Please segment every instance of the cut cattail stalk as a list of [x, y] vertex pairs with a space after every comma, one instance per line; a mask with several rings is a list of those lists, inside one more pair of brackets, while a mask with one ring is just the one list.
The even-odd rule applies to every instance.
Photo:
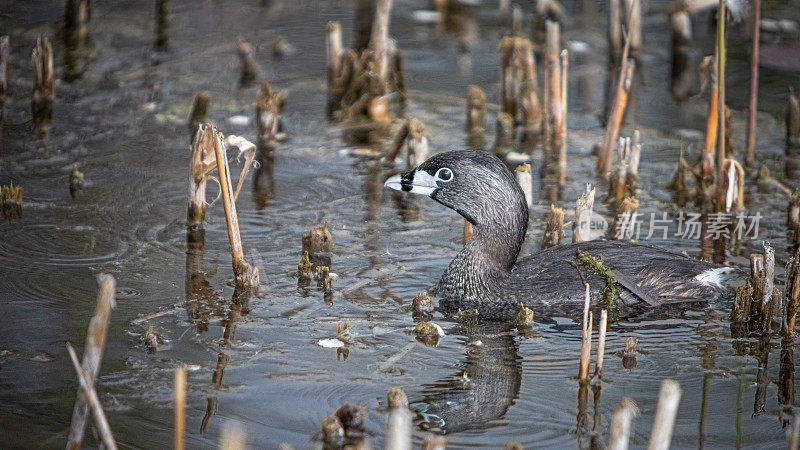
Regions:
[[373, 55], [378, 76], [384, 83], [388, 80], [388, 71], [390, 55], [389, 30], [389, 21], [393, 0], [378, 0], [376, 5], [370, 40], [370, 49]]
[[561, 53], [561, 107], [562, 105], [560, 139], [561, 143], [559, 155], [559, 185], [563, 189], [566, 183], [567, 159], [567, 105], [568, 81], [567, 77], [568, 67], [568, 52], [565, 48]]
[[339, 22], [332, 21], [327, 23], [326, 46], [327, 70], [328, 88], [330, 93], [336, 93], [342, 89], [342, 60], [344, 53], [342, 42], [341, 26]]
[[576, 203], [575, 217], [573, 221], [573, 235], [572, 242], [575, 243], [586, 241], [589, 236], [591, 228], [591, 221], [595, 194], [595, 190], [590, 184], [586, 184], [586, 192], [581, 194]]
[[14, 186], [12, 182], [10, 185], [6, 185], [0, 186], [0, 204], [4, 217], [9, 220], [15, 220], [21, 218], [22, 199], [24, 190], [22, 186]]
[[634, 401], [627, 397], [623, 397], [619, 404], [615, 409], [613, 414], [611, 420], [607, 450], [628, 450], [629, 438], [632, 428], [632, 421], [639, 412]]
[[243, 86], [249, 84], [255, 80], [259, 70], [259, 65], [255, 58], [255, 53], [253, 47], [247, 42], [240, 37], [236, 37], [236, 48], [240, 61], [241, 71], [240, 82]]
[[215, 137], [211, 125], [199, 125], [191, 147], [191, 161], [189, 171], [189, 197], [187, 215], [187, 228], [191, 230], [202, 228], [205, 219], [206, 199], [206, 186], [209, 173], [216, 168], [215, 154], [213, 150]]
[[408, 400], [406, 394], [399, 388], [393, 388], [387, 394], [387, 401], [389, 410], [386, 427], [386, 435], [384, 448], [391, 450], [411, 450], [411, 415], [408, 406]]
[[504, 155], [514, 148], [514, 144], [513, 129], [514, 125], [512, 115], [505, 112], [498, 112], [495, 124], [495, 137], [494, 152], [498, 155]]
[[545, 95], [546, 101], [547, 135], [545, 141], [549, 148], [550, 155], [559, 155], [562, 143], [562, 119], [561, 72], [561, 66], [559, 57], [560, 51], [560, 25], [556, 22], [546, 21], [546, 42], [545, 59], [546, 63], [545, 74]]
[[77, 43], [85, 41], [87, 35], [90, 7], [90, 0], [67, 0], [65, 5], [64, 24], [64, 29], [66, 38], [69, 45], [74, 45]]
[[786, 268], [786, 276], [787, 280], [786, 289], [786, 300], [784, 317], [782, 329], [782, 333], [786, 338], [790, 338], [794, 334], [798, 306], [800, 306], [800, 247], [796, 247], [788, 261]]
[[670, 12], [670, 20], [672, 40], [672, 47], [673, 53], [678, 52], [685, 52], [688, 45], [692, 38], [691, 18], [688, 12], [683, 9], [677, 9]]
[[800, 444], [800, 416], [795, 416], [792, 421], [791, 427], [787, 427], [786, 432], [786, 449], [797, 449]]
[[659, 397], [658, 405], [656, 411], [650, 438], [648, 446], [648, 450], [667, 450], [669, 449], [674, 426], [681, 395], [681, 389], [679, 383], [673, 380], [667, 379], [662, 382]]
[[258, 269], [245, 262], [242, 245], [231, 180], [225, 143], [222, 141], [221, 134], [218, 134], [214, 126], [211, 126], [211, 132], [214, 139], [214, 148], [219, 174], [220, 190], [225, 212], [228, 235], [232, 250], [232, 264], [237, 286], [245, 288], [256, 289], [259, 283], [259, 276]]
[[518, 77], [520, 80], [518, 105], [525, 125], [526, 137], [537, 135], [541, 132], [542, 122], [542, 112], [539, 98], [534, 56], [532, 43], [528, 40], [524, 39], [516, 39], [517, 47], [515, 51], [515, 65], [521, 73]]
[[795, 95], [794, 89], [789, 87], [788, 99], [785, 116], [786, 116], [786, 142], [787, 146], [791, 147], [800, 145], [800, 103]]
[[502, 112], [509, 114], [513, 119], [516, 114], [516, 108], [517, 110], [515, 87], [520, 81], [516, 79], [517, 73], [513, 66], [514, 60], [514, 51], [516, 44], [516, 38], [507, 36], [501, 39], [498, 48], [501, 64], [501, 92]]
[[725, 179], [724, 178], [725, 200], [725, 211], [728, 213], [743, 209], [744, 183], [744, 168], [735, 160], [726, 158], [724, 167]]
[[606, 333], [607, 329], [608, 313], [604, 308], [601, 312], [599, 327], [598, 352], [597, 357], [597, 361], [595, 369], [595, 377], [602, 378], [605, 346]]
[[8, 35], [0, 37], [0, 116], [1, 118], [3, 113], [2, 109], [5, 101], [7, 90], [7, 71], [10, 55], [10, 38]]
[[725, 79], [726, 62], [725, 25], [727, 17], [726, 8], [726, 0], [719, 0], [719, 4], [717, 26], [716, 70], [717, 76], [717, 118], [719, 122], [718, 129], [716, 147], [716, 162], [718, 172], [717, 197], [720, 197], [722, 192], [723, 165], [726, 157], [726, 122], [725, 117], [726, 105], [725, 90], [726, 86]]
[[477, 86], [470, 85], [467, 90], [466, 105], [466, 129], [468, 133], [479, 133], [483, 131], [486, 108], [485, 99], [486, 101], [486, 96], [483, 90]]
[[630, 41], [630, 50], [635, 56], [642, 49], [642, 27], [641, 2], [637, 0], [625, 0], [625, 15], [628, 19], [627, 37]]
[[387, 164], [392, 164], [405, 143], [407, 157], [406, 164], [409, 169], [415, 167], [427, 159], [429, 150], [428, 145], [428, 140], [425, 134], [425, 125], [419, 120], [415, 118], [411, 118], [403, 125], [397, 135], [389, 152], [385, 156], [383, 161]]
[[465, 244], [470, 241], [471, 238], [473, 234], [473, 227], [472, 223], [466, 220], [465, 220], [464, 224], [463, 237], [463, 243]]
[[188, 121], [188, 125], [190, 133], [195, 133], [199, 125], [205, 122], [209, 102], [210, 98], [210, 94], [206, 91], [200, 91], [195, 97]]
[[[94, 390], [92, 386], [99, 372], [103, 354], [111, 311], [115, 304], [114, 296], [116, 284], [115, 279], [109, 275], [99, 275], [98, 280], [100, 289], [94, 314], [89, 323], [83, 359], [81, 365], [77, 367], [77, 358], [75, 362], [77, 372], [80, 368], [79, 375], [84, 390], [79, 392], [74, 407], [67, 445], [67, 449], [77, 449], [81, 446], [88, 418], [91, 399], [89, 397]], [[85, 386], [81, 373], [86, 375]], [[99, 420], [95, 410], [95, 420]]]
[[618, 54], [622, 48], [622, 23], [621, 18], [622, 14], [620, 2], [621, 0], [609, 0], [608, 5], [608, 40], [609, 52], [612, 56]]
[[523, 15], [521, 7], [517, 4], [512, 5], [512, 12], [511, 31], [512, 35], [516, 37], [521, 36], [522, 23]]
[[185, 414], [186, 379], [186, 371], [184, 367], [175, 368], [174, 379], [174, 430], [173, 449], [180, 450], [184, 449]]
[[636, 224], [633, 218], [637, 212], [639, 204], [638, 200], [634, 197], [625, 197], [619, 204], [612, 224], [609, 228], [609, 237], [616, 239], [629, 239], [634, 236]]
[[404, 116], [407, 105], [408, 97], [403, 70], [403, 52], [399, 50], [394, 50], [392, 57], [392, 64], [391, 83], [398, 96], [400, 110], [402, 115]]
[[431, 434], [428, 434], [424, 439], [420, 450], [446, 450], [446, 440], [444, 436], [440, 436]]
[[32, 60], [34, 75], [34, 86], [31, 103], [32, 109], [32, 117], [37, 134], [41, 133], [44, 128], [52, 121], [53, 103], [55, 92], [55, 77], [52, 48], [48, 38], [37, 40], [37, 44], [32, 53]]
[[774, 288], [775, 264], [774, 248], [765, 243], [764, 246], [764, 254], [763, 279], [759, 293], [762, 295], [756, 300], [760, 302], [758, 309], [762, 319], [762, 329], [766, 331], [770, 329], [771, 325], [773, 312], [771, 308], [773, 301], [773, 296], [776, 292]]
[[618, 202], [624, 198], [626, 193], [626, 181], [628, 169], [628, 163], [630, 152], [631, 143], [630, 138], [619, 137], [619, 142], [617, 147], [618, 151], [618, 158], [617, 158], [619, 166], [617, 170], [617, 175], [615, 179], [612, 179], [612, 183], [615, 187], [615, 198]]
[[257, 147], [260, 152], [272, 152], [275, 146], [275, 138], [278, 132], [280, 108], [279, 104], [280, 98], [285, 93], [272, 94], [270, 83], [266, 80], [262, 82], [261, 88], [256, 100], [256, 120], [258, 131]]
[[525, 163], [518, 166], [515, 170], [515, 177], [524, 194], [528, 208], [532, 207], [533, 201], [532, 172], [530, 164]]
[[559, 245], [563, 234], [563, 228], [564, 210], [551, 204], [550, 210], [548, 216], [545, 231], [542, 238], [540, 249], [542, 250]]
[[623, 57], [620, 70], [620, 77], [618, 81], [614, 102], [610, 111], [604, 136], [603, 142], [601, 146], [597, 163], [598, 171], [607, 176], [611, 172], [612, 157], [614, 144], [617, 140], [622, 120], [627, 103], [632, 81], [635, 63], [631, 60], [627, 60], [628, 40], [623, 51]]
[[590, 287], [588, 283], [585, 286], [585, 299], [583, 315], [582, 329], [581, 352], [579, 367], [579, 380], [583, 382], [588, 381], [592, 338], [592, 313], [590, 310]]
[[168, 48], [169, 42], [170, 12], [170, 0], [156, 0], [155, 15], [156, 13], [155, 26], [155, 34], [154, 47], [158, 50], [164, 50]]
[[796, 191], [790, 194], [789, 205], [787, 212], [787, 225], [793, 233], [792, 238], [792, 242], [795, 246], [799, 246], [800, 242], [800, 192]]
[[84, 174], [78, 170], [78, 165], [75, 163], [70, 174], [69, 180], [70, 190], [71, 196], [74, 198], [77, 192], [81, 190], [84, 184]]
[[760, 7], [761, 0], [752, 0], [752, 7], [753, 12], [752, 19], [753, 28], [751, 36], [752, 44], [750, 66], [750, 91], [748, 113], [748, 119], [746, 133], [746, 145], [745, 164], [749, 167], [754, 163], [757, 108], [759, 66], [760, 34]]
[[246, 434], [244, 429], [241, 424], [234, 422], [227, 422], [223, 428], [220, 438], [220, 443], [219, 448], [222, 450], [244, 450], [246, 442]]
[[[75, 351], [71, 344], [67, 342], [66, 346], [71, 360], [78, 377], [81, 388], [81, 395], [85, 396], [93, 414], [95, 425], [99, 433], [102, 442], [105, 447], [110, 450], [116, 450], [117, 446], [100, 401], [91, 377], [81, 366], [79, 362]], [[67, 448], [80, 448], [80, 442], [73, 447], [71, 442], [68, 442]]]

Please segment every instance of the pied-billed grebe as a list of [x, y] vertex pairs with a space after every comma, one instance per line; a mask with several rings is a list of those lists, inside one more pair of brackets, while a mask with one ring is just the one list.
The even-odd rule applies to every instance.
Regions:
[[607, 280], [591, 270], [576, 263], [576, 254], [581, 249], [591, 256], [600, 258], [616, 280], [623, 306], [656, 306], [673, 303], [707, 301], [715, 297], [720, 286], [720, 275], [725, 269], [697, 260], [650, 246], [614, 241], [594, 241], [553, 247], [517, 261], [526, 234], [528, 219], [528, 210], [523, 192], [508, 168], [493, 153], [482, 151], [458, 151], [438, 154], [411, 171], [390, 177], [384, 186], [397, 190], [428, 196], [463, 216], [474, 228], [473, 236], [449, 265], [431, 293], [440, 297], [440, 307], [446, 311], [477, 309], [482, 318], [507, 318], [516, 313], [522, 304], [554, 314], [577, 310], [576, 303], [583, 302], [586, 281], [597, 294], [605, 288]]

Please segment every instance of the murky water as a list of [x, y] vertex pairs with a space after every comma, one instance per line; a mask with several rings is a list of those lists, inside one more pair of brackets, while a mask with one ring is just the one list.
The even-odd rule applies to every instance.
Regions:
[[[428, 430], [448, 434], [448, 447], [497, 447], [510, 440], [532, 447], [589, 446], [593, 425], [604, 442], [611, 413], [623, 395], [635, 399], [641, 411], [634, 428], [634, 445], [646, 443], [662, 378], [678, 379], [683, 389], [673, 447], [779, 447], [794, 410], [794, 344], [731, 338], [728, 299], [669, 318], [644, 316], [610, 325], [603, 390], [591, 393], [585, 417], [576, 408], [580, 327], [567, 319], [542, 319], [528, 332], [494, 326], [466, 327], [437, 316], [447, 334], [435, 348], [419, 345], [409, 333], [411, 297], [434, 281], [460, 246], [462, 218], [432, 202], [396, 196], [381, 187], [386, 174], [365, 159], [348, 156], [340, 128], [325, 119], [324, 25], [329, 19], [342, 21], [346, 45], [351, 40], [354, 5], [346, 1], [253, 2], [175, 2], [169, 52], [154, 53], [151, 3], [94, 1], [90, 28], [91, 58], [80, 80], [58, 84], [53, 124], [47, 140], [34, 139], [30, 117], [30, 51], [39, 35], [57, 36], [61, 6], [45, 2], [7, 2], [0, 6], [3, 33], [11, 34], [12, 50], [3, 147], [0, 151], [0, 182], [24, 185], [22, 219], [0, 222], [0, 440], [4, 447], [63, 447], [75, 393], [75, 379], [63, 342], [82, 346], [97, 292], [96, 275], [111, 272], [118, 281], [117, 298], [98, 387], [117, 440], [125, 447], [152, 448], [168, 446], [171, 438], [173, 368], [188, 364], [187, 440], [190, 447], [214, 447], [225, 422], [241, 422], [252, 446], [269, 448], [284, 440], [302, 448], [312, 444], [321, 419], [345, 399], [368, 405], [367, 433], [374, 444], [381, 443], [386, 390], [402, 386], [418, 414], [415, 442]], [[255, 44], [262, 76], [290, 94], [284, 114], [287, 139], [277, 148], [274, 165], [263, 168], [237, 201], [246, 256], [261, 265], [263, 287], [256, 298], [235, 298], [222, 205], [209, 208], [204, 244], [187, 247], [185, 225], [189, 135], [183, 123], [196, 91], [211, 92], [210, 118], [225, 132], [255, 139], [255, 125], [231, 125], [226, 119], [237, 114], [251, 115], [257, 87], [239, 88], [234, 39], [238, 34]], [[406, 83], [411, 90], [409, 114], [425, 122], [434, 152], [466, 147], [462, 98], [469, 83], [483, 87], [493, 102], [499, 97], [496, 45], [503, 32], [491, 1], [460, 17], [469, 37], [469, 53], [459, 53], [455, 35], [412, 21], [413, 9], [428, 8], [427, 1], [396, 1], [391, 30], [405, 54]], [[665, 187], [672, 175], [683, 137], [691, 143], [702, 138], [706, 97], [676, 102], [669, 94], [670, 57], [663, 2], [650, 2], [645, 22], [646, 44], [624, 133], [642, 129], [641, 212], [677, 212]], [[570, 167], [563, 203], [571, 206], [586, 182], [596, 182], [590, 144], [600, 140], [607, 76], [603, 6], [565, 2], [570, 17], [561, 34], [572, 43], [569, 87]], [[757, 154], [787, 186], [797, 185], [783, 156], [783, 129], [779, 117], [787, 84], [797, 86], [800, 75], [763, 68]], [[332, 303], [314, 286], [298, 288], [295, 274], [302, 232], [327, 220], [335, 240], [331, 270], [338, 275]], [[785, 197], [777, 191], [760, 192], [750, 184], [746, 201], [748, 214], [762, 213], [759, 237], [775, 244], [779, 268], [786, 262]], [[727, 98], [734, 111], [733, 140], [742, 147], [748, 76], [747, 41], [744, 29], [732, 28]], [[690, 66], [714, 49], [703, 14], [696, 19]], [[526, 253], [537, 251], [545, 206], [538, 180]], [[324, 349], [315, 342], [334, 336], [341, 320], [348, 320], [353, 340], [343, 349]], [[797, 2], [766, 2], [764, 16], [798, 18]], [[624, 369], [620, 353], [628, 336], [638, 338], [640, 351], [634, 369]], [[745, 268], [749, 250], [759, 250], [760, 240], [749, 240], [734, 249], [727, 262]], [[76, 161], [86, 176], [87, 186], [71, 199], [67, 175]], [[698, 256], [699, 241], [673, 238], [655, 244]], [[165, 340], [158, 353], [148, 354], [140, 336], [151, 325]], [[298, 52], [280, 59], [271, 56], [269, 43], [281, 34]], [[62, 73], [63, 48], [55, 38], [57, 72]]]

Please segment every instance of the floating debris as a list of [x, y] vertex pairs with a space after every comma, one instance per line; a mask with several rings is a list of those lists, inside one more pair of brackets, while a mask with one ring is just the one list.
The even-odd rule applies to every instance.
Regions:
[[631, 337], [627, 338], [625, 348], [623, 352], [622, 359], [622, 363], [624, 368], [628, 370], [632, 370], [636, 366], [637, 362], [637, 351], [638, 339]]
[[531, 326], [534, 322], [534, 311], [531, 309], [524, 306], [524, 304], [521, 304], [521, 309], [517, 316], [515, 320], [515, 324], [519, 327]]
[[163, 344], [163, 340], [158, 333], [154, 330], [152, 326], [149, 326], [144, 332], [142, 336], [143, 341], [146, 349], [148, 353], [152, 354], [157, 352], [160, 345]]
[[412, 309], [414, 314], [425, 315], [431, 315], [434, 311], [434, 306], [432, 300], [426, 291], [422, 291], [415, 296], [412, 301]]
[[82, 189], [84, 185], [84, 174], [78, 170], [78, 165], [75, 163], [70, 173], [69, 182], [70, 193], [73, 198], [75, 197], [76, 193]]
[[433, 346], [438, 345], [439, 338], [444, 336], [445, 334], [442, 328], [438, 325], [432, 322], [418, 322], [414, 329], [416, 339], [426, 345]]
[[337, 348], [344, 347], [345, 343], [339, 339], [333, 338], [329, 338], [327, 339], [322, 339], [317, 341], [317, 345], [318, 345], [324, 348]]

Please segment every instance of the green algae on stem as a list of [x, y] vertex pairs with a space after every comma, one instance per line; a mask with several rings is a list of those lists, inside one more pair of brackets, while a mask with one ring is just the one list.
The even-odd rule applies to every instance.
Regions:
[[607, 267], [599, 257], [595, 257], [584, 251], [579, 250], [576, 255], [576, 259], [578, 263], [591, 270], [600, 276], [605, 280], [605, 286], [603, 292], [603, 304], [605, 308], [612, 310], [616, 308], [616, 300], [620, 297], [616, 285], [616, 281], [610, 273], [611, 268]]

